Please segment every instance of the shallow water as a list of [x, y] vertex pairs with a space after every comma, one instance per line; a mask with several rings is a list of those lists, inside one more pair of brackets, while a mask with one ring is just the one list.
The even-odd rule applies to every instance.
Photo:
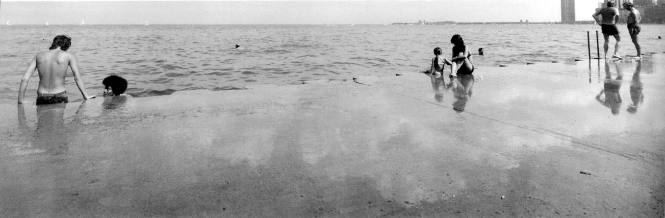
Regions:
[[[175, 91], [198, 89], [225, 90], [241, 88], [253, 84], [296, 84], [306, 80], [344, 80], [356, 75], [390, 75], [422, 71], [427, 67], [434, 47], [441, 46], [448, 57], [452, 45], [448, 42], [452, 34], [461, 33], [472, 50], [483, 47], [487, 56], [475, 56], [476, 65], [491, 66], [502, 64], [524, 64], [528, 62], [571, 62], [576, 58], [587, 58], [586, 31], [598, 29], [593, 25], [487, 25], [401, 26], [363, 25], [169, 25], [131, 26], [0, 26], [0, 37], [5, 40], [0, 45], [0, 101], [14, 101], [21, 75], [32, 55], [49, 47], [52, 38], [58, 34], [67, 34], [73, 37], [73, 46], [69, 49], [79, 57], [82, 73], [91, 93], [101, 94], [101, 79], [110, 74], [118, 74], [130, 80], [129, 93], [136, 96], [165, 95]], [[665, 25], [645, 25], [641, 34], [644, 53], [665, 52], [665, 40], [657, 40], [657, 35], [665, 35]], [[634, 50], [624, 30], [623, 54], [633, 54]], [[68, 82], [71, 97], [80, 98], [71, 78]], [[37, 85], [35, 79], [29, 85], [28, 96], [33, 95]], [[233, 49], [235, 44], [240, 44], [240, 50]]]

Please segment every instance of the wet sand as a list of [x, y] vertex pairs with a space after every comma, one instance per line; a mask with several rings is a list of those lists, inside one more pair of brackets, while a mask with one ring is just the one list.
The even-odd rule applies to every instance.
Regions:
[[[607, 64], [579, 62], [575, 65], [557, 64], [538, 64], [500, 68], [478, 68], [475, 80], [460, 78], [450, 89], [420, 73], [404, 72], [401, 76], [359, 77], [357, 81], [335, 82], [313, 81], [303, 85], [275, 86], [256, 86], [246, 90], [177, 92], [167, 96], [136, 98], [108, 98], [48, 107], [0, 105], [0, 137], [0, 217], [378, 217], [620, 217], [663, 217], [665, 193], [664, 155], [665, 151], [665, 55], [655, 55], [641, 62], [627, 61]], [[618, 94], [622, 100], [618, 106], [614, 100]], [[607, 68], [612, 75], [606, 80]]]

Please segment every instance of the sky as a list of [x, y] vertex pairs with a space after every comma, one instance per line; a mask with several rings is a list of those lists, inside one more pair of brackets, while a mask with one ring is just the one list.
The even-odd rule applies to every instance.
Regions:
[[[138, 0], [124, 1], [109, 0], [101, 1], [68, 1], [0, 0], [0, 23], [21, 24], [79, 24], [83, 22], [87, 24], [256, 24], [388, 24], [396, 22], [415, 22], [419, 20], [436, 21], [481, 22], [505, 22], [527, 20], [534, 22], [560, 22], [560, 0], [345, 0], [281, 1], [271, 0], [199, 1], [142, 1]], [[591, 20], [591, 15], [598, 4], [596, 0], [576, 0], [576, 20]]]

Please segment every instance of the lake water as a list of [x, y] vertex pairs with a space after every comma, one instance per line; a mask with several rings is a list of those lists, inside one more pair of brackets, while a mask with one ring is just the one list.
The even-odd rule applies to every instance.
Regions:
[[[309, 80], [347, 80], [356, 75], [389, 75], [418, 72], [428, 67], [433, 47], [441, 46], [446, 56], [450, 56], [450, 37], [457, 33], [462, 34], [467, 44], [474, 52], [481, 47], [485, 49], [485, 56], [474, 56], [474, 63], [479, 66], [495, 66], [501, 64], [523, 65], [528, 62], [571, 62], [576, 58], [587, 58], [587, 41], [586, 31], [592, 31], [592, 52], [595, 57], [595, 31], [600, 28], [594, 25], [514, 24], [486, 24], [482, 25], [401, 26], [367, 25], [170, 25], [132, 26], [0, 26], [0, 83], [0, 102], [15, 101], [20, 79], [28, 62], [36, 52], [46, 50], [56, 34], [69, 34], [73, 39], [71, 51], [78, 56], [83, 77], [91, 94], [100, 94], [102, 90], [101, 80], [107, 75], [118, 74], [130, 80], [129, 93], [135, 96], [146, 96], [168, 94], [175, 91], [197, 89], [224, 90], [242, 88], [254, 84], [296, 84]], [[665, 36], [665, 25], [644, 25], [640, 36], [644, 54], [665, 52], [665, 40], [657, 40], [658, 35]], [[621, 55], [633, 55], [635, 51], [624, 26], [620, 27], [623, 36]], [[27, 96], [33, 96], [38, 82], [35, 77], [30, 84]], [[69, 96], [80, 98], [73, 81], [68, 79], [68, 89], [75, 92]], [[241, 49], [233, 49], [235, 44], [239, 44]]]

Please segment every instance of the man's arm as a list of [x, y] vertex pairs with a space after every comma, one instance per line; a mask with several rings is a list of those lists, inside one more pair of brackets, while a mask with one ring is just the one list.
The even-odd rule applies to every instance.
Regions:
[[605, 104], [605, 98], [601, 98], [602, 94], [603, 95], [605, 91], [604, 89], [596, 96], [596, 100], [601, 103], [604, 104]]
[[80, 91], [83, 96], [84, 100], [91, 99], [89, 98], [93, 98], [96, 96], [91, 96], [86, 93], [85, 87], [81, 78], [80, 79], [80, 74], [76, 57], [72, 54], [69, 54], [69, 65], [71, 69], [74, 76], [75, 81]]
[[614, 18], [614, 23], [617, 24], [619, 23], [620, 16], [618, 15], [620, 15], [620, 11], [617, 9], [615, 9], [615, 13], [616, 11]]
[[600, 10], [596, 12], [592, 15], [592, 16], [596, 22], [596, 23], [600, 25], [601, 23], [602, 22], [598, 19], [599, 13], [600, 15]]
[[439, 64], [437, 63], [436, 62], [436, 58], [433, 58], [431, 62], [430, 73], [432, 75], [434, 75], [435, 71], [435, 64]]
[[27, 90], [27, 85], [33, 73], [35, 72], [36, 68], [36, 55], [30, 62], [21, 80], [19, 89], [18, 98], [18, 104], [22, 104], [24, 103], [24, 99], [26, 88]]
[[[634, 13], [636, 24], [640, 24], [641, 22], [641, 15], [638, 11], [638, 13]], [[635, 10], [637, 9], [632, 9]]]

